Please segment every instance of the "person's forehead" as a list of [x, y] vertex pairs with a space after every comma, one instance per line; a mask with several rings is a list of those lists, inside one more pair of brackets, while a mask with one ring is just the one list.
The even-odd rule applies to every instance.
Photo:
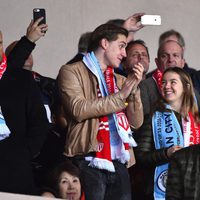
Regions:
[[127, 50], [130, 51], [135, 51], [139, 50], [142, 51], [140, 50], [147, 52], [146, 48], [142, 45], [140, 44], [134, 44]]
[[171, 40], [178, 42], [178, 39], [176, 35], [171, 35], [167, 37], [166, 37], [164, 41], [165, 42]]
[[125, 40], [126, 42], [127, 38], [126, 36], [122, 34], [118, 34], [117, 36], [117, 40], [123, 40], [124, 41]]
[[63, 171], [60, 176], [61, 180], [63, 178], [72, 178], [77, 177], [73, 175], [66, 171]]
[[178, 43], [174, 41], [169, 41], [171, 42], [167, 41], [169, 42], [165, 43], [161, 49], [161, 53], [163, 51], [167, 51], [168, 50], [173, 51], [182, 52], [182, 49]]
[[169, 80], [173, 79], [180, 80], [180, 75], [175, 72], [167, 72], [163, 75], [163, 79], [171, 79]]

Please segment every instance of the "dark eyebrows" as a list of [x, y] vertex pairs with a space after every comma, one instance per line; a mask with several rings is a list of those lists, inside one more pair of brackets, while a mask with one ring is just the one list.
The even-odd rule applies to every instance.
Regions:
[[125, 45], [127, 45], [127, 43], [123, 41], [119, 42], [122, 43]]
[[[170, 81], [179, 81], [177, 79], [173, 78], [173, 79], [168, 80]], [[166, 82], [165, 78], [164, 80], [163, 78], [162, 82]]]

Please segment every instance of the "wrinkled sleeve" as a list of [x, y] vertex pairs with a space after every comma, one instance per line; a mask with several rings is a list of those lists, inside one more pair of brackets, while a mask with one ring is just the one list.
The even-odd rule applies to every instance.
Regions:
[[30, 75], [30, 82], [29, 89], [27, 97], [27, 125], [28, 129], [27, 133], [28, 147], [31, 153], [32, 157], [33, 157], [38, 154], [46, 138], [47, 134], [49, 130], [49, 123], [47, 118], [45, 109], [41, 99], [41, 94], [40, 96], [39, 90], [31, 74]]
[[133, 100], [129, 102], [128, 101], [128, 105], [126, 109], [126, 113], [130, 124], [131, 128], [135, 130], [136, 129], [137, 129], [142, 125], [144, 118], [143, 112], [143, 108], [140, 95], [140, 89], [138, 89], [135, 95]]
[[145, 84], [144, 82], [141, 82], [140, 86], [139, 84], [140, 89], [140, 93], [142, 102], [144, 115], [147, 114], [149, 114], [151, 109], [150, 100], [150, 95], [148, 89], [148, 88]]
[[7, 61], [8, 69], [11, 69], [22, 68], [27, 58], [28, 58], [32, 51], [35, 47], [35, 43], [32, 42], [27, 39], [26, 36], [23, 36], [17, 43], [13, 49], [10, 53], [7, 58]]
[[183, 184], [184, 180], [183, 179], [184, 175], [181, 175], [181, 171], [180, 169], [182, 168], [176, 156], [176, 152], [171, 158], [170, 160], [168, 172], [167, 186], [166, 189], [166, 200], [182, 200], [183, 198], [184, 189], [183, 188]]
[[[71, 65], [65, 65], [60, 69], [58, 77], [58, 86], [61, 97], [62, 103], [66, 112], [70, 114], [76, 121], [80, 122], [84, 120], [101, 116], [110, 114], [121, 110], [125, 108], [125, 100], [123, 100], [119, 93], [118, 93], [102, 98], [93, 97], [93, 99], [89, 97], [85, 93], [84, 87], [82, 78], [83, 79], [89, 79], [83, 82], [87, 82], [93, 81], [86, 77], [82, 77], [79, 73], [78, 75], [77, 71], [72, 69], [74, 67]], [[87, 88], [87, 93], [91, 93], [90, 92], [91, 88]]]

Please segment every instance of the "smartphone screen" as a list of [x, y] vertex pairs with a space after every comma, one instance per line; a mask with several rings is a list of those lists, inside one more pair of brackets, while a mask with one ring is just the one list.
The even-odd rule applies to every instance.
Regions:
[[161, 25], [161, 16], [159, 15], [143, 15], [141, 18], [141, 24], [146, 25]]
[[33, 11], [33, 18], [34, 22], [39, 18], [43, 17], [42, 21], [40, 21], [39, 25], [44, 24], [46, 24], [46, 16], [45, 9], [41, 8], [34, 8]]

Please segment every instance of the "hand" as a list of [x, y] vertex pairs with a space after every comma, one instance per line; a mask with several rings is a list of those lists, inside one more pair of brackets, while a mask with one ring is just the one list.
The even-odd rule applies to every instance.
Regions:
[[130, 32], [135, 32], [139, 30], [144, 27], [141, 23], [140, 20], [141, 22], [141, 16], [142, 16], [146, 13], [137, 13], [131, 16], [126, 19], [123, 25], [123, 27], [129, 31]]
[[129, 76], [133, 76], [131, 78], [135, 79], [135, 83], [131, 93], [134, 94], [136, 92], [137, 88], [143, 77], [144, 69], [143, 65], [140, 63], [136, 64], [135, 64], [133, 68], [129, 70], [128, 78]]
[[134, 77], [134, 74], [130, 74], [125, 81], [123, 85], [121, 90], [119, 92], [121, 96], [124, 100], [128, 98], [128, 97], [132, 91], [133, 88], [136, 83], [136, 81]]
[[39, 25], [39, 22], [44, 18], [42, 17], [38, 19], [34, 22], [32, 21], [34, 20], [32, 20], [27, 29], [26, 37], [32, 42], [35, 42], [41, 38], [41, 37], [45, 35], [46, 31], [48, 30], [48, 26], [47, 24], [43, 24]]
[[183, 147], [179, 146], [175, 146], [177, 145], [173, 146], [167, 149], [167, 156], [170, 158], [174, 152], [175, 152], [179, 150]]
[[138, 85], [142, 79], [142, 74], [143, 76], [144, 69], [141, 63], [139, 63], [135, 65], [132, 69], [128, 75], [128, 76], [122, 87], [121, 91], [120, 92], [122, 96], [123, 99], [126, 99], [132, 92], [132, 94], [136, 92], [138, 87]]

